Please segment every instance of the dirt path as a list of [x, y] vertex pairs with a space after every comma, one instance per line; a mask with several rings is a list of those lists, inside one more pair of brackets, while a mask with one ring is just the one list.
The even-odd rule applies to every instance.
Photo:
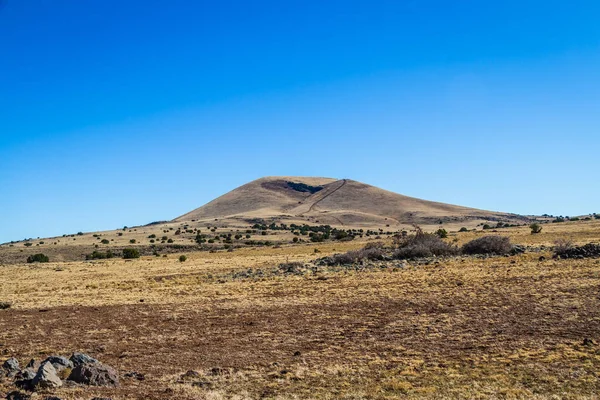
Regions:
[[314, 202], [310, 207], [308, 211], [309, 212], [313, 211], [313, 210], [316, 205], [324, 200], [342, 188], [346, 183], [346, 179], [342, 179], [342, 184], [338, 187], [327, 194], [320, 199]]

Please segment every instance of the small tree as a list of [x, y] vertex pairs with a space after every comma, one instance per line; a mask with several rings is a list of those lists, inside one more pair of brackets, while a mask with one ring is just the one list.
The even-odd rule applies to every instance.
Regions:
[[540, 224], [536, 223], [533, 223], [529, 226], [531, 230], [531, 234], [537, 234], [541, 232], [542, 231], [542, 227]]
[[123, 249], [123, 258], [126, 259], [130, 259], [139, 258], [140, 256], [139, 250], [131, 248], [125, 248], [127, 249]]
[[49, 262], [49, 257], [41, 253], [27, 257], [27, 263], [32, 263], [36, 262], [45, 263]]

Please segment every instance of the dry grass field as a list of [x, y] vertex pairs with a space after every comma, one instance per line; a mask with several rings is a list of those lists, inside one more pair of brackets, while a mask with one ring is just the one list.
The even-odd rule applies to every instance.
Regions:
[[[550, 248], [557, 239], [568, 238], [578, 244], [600, 242], [600, 220], [545, 224], [542, 232], [533, 236], [527, 227], [499, 228], [495, 234], [509, 236], [514, 243], [536, 248], [521, 255], [483, 258], [461, 256], [424, 263], [392, 261], [384, 268], [323, 270], [305, 274], [259, 274], [287, 261], [307, 262], [323, 256], [363, 247], [367, 239], [238, 249], [233, 252], [186, 252], [187, 260], [181, 263], [177, 254], [135, 259], [81, 260], [28, 264], [13, 261], [16, 247], [1, 247], [5, 259], [0, 280], [0, 300], [12, 303], [12, 308], [0, 311], [0, 347], [4, 358], [15, 356], [24, 364], [30, 359], [82, 351], [116, 368], [121, 376], [120, 388], [62, 388], [51, 392], [63, 399], [90, 399], [95, 396], [116, 399], [382, 399], [412, 398], [597, 399], [600, 389], [600, 259], [554, 260]], [[452, 233], [447, 240], [459, 244], [488, 233], [478, 232]], [[0, 386], [5, 393], [15, 389], [7, 379]], [[144, 375], [144, 380], [126, 377], [132, 370]]]

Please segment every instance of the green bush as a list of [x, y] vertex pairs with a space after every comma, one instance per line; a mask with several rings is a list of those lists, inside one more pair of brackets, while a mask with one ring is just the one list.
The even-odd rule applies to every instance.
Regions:
[[465, 227], [461, 227], [459, 231], [460, 232], [468, 232], [468, 229]]
[[542, 227], [541, 225], [536, 223], [532, 223], [529, 227], [531, 230], [531, 234], [537, 234], [541, 232], [543, 228]]
[[109, 259], [114, 257], [114, 255], [110, 250], [106, 252], [104, 252], [94, 251], [93, 253], [86, 255], [86, 260], [103, 259]]
[[131, 248], [125, 248], [127, 249], [123, 249], [123, 258], [126, 259], [130, 259], [139, 258], [140, 256], [139, 250]]
[[132, 244], [135, 244], [136, 243], [136, 239], [130, 239], [130, 241], [128, 241]]
[[100, 242], [103, 244], [108, 244], [111, 242], [107, 239], [104, 239]]
[[445, 229], [441, 228], [434, 233], [439, 237], [442, 238], [446, 238], [448, 237], [448, 233]]
[[32, 263], [36, 262], [45, 263], [49, 262], [49, 257], [41, 253], [39, 253], [28, 257], [27, 259], [27, 263]]
[[181, 262], [185, 262], [187, 259], [188, 258], [184, 255], [182, 255], [179, 257], [179, 261]]

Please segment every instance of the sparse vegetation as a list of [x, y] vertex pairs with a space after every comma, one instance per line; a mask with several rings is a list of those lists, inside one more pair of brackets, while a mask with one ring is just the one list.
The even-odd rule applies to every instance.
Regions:
[[114, 257], [114, 254], [109, 250], [105, 252], [103, 252], [95, 251], [90, 254], [86, 255], [86, 260], [105, 259], [109, 259]]

